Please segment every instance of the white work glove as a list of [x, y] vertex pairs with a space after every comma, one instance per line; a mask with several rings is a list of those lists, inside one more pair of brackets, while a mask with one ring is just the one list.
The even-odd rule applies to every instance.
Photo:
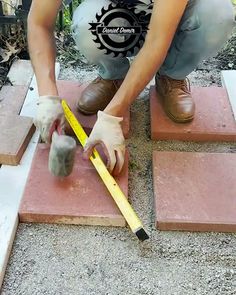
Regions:
[[35, 119], [34, 118], [34, 123], [40, 132], [41, 137], [43, 141], [43, 142], [50, 143], [51, 141], [52, 134], [56, 129], [60, 133], [62, 133], [64, 129], [65, 119], [63, 109], [61, 103], [61, 99], [57, 96], [40, 96], [37, 103], [38, 107]]
[[121, 171], [123, 167], [124, 163], [125, 149], [125, 141], [121, 127], [120, 123], [122, 122], [123, 118], [111, 116], [99, 110], [98, 112], [97, 120], [89, 137], [84, 148], [86, 155], [90, 156], [94, 147], [98, 144], [102, 144], [103, 148], [108, 160], [107, 165], [108, 170], [115, 175], [118, 175]]

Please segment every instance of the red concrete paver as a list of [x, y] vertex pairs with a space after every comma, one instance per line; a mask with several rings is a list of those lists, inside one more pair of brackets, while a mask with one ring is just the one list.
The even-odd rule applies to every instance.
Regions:
[[[76, 104], [80, 95], [87, 85], [86, 84], [82, 84], [78, 82], [72, 81], [68, 81], [60, 80], [56, 82], [58, 83], [57, 84], [60, 97], [64, 98], [68, 103], [71, 109], [85, 130], [85, 132], [89, 135], [96, 121], [96, 115], [88, 116], [83, 114], [77, 111]], [[129, 138], [130, 122], [130, 112], [129, 109], [124, 117], [124, 121], [122, 123], [122, 127], [125, 138]], [[73, 133], [72, 129], [67, 124], [66, 131], [67, 134], [72, 135]]]
[[[48, 170], [48, 160], [49, 148], [43, 144], [39, 144], [37, 148], [25, 189], [19, 213], [21, 222], [33, 222], [54, 223], [77, 224], [98, 225], [111, 226], [125, 226], [126, 223], [115, 203], [99, 177], [91, 162], [82, 158], [82, 152], [80, 147], [78, 147], [75, 165], [72, 174], [68, 177], [63, 179], [59, 179], [51, 175]], [[126, 196], [128, 195], [128, 157], [126, 157], [125, 166], [120, 176], [115, 178]]]
[[32, 119], [30, 118], [16, 115], [12, 115], [6, 114], [8, 115], [0, 115], [0, 164], [13, 165], [18, 165], [25, 150], [35, 130]]
[[175, 123], [169, 119], [164, 112], [154, 86], [150, 88], [150, 94], [151, 127], [151, 137], [155, 140], [172, 140], [195, 141], [236, 141], [236, 124], [233, 115], [232, 109], [225, 89], [218, 87], [193, 87], [191, 92], [196, 103], [196, 111], [195, 118], [191, 123], [181, 124]]
[[3, 86], [1, 90], [0, 91], [0, 114], [6, 115], [8, 113], [12, 115], [16, 115], [20, 113], [22, 107], [28, 90], [28, 87], [24, 86]]
[[153, 171], [154, 191], [156, 218], [156, 225], [159, 230], [178, 230], [201, 231], [211, 231], [236, 232], [236, 154], [220, 154], [176, 152], [154, 152], [153, 157]]

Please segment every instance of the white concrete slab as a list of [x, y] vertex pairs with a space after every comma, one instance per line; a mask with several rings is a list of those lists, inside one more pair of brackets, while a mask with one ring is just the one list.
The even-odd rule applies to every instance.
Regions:
[[[3, 281], [5, 271], [14, 239], [16, 230], [18, 223], [18, 210], [21, 199], [32, 161], [39, 138], [39, 133], [36, 131], [29, 144], [18, 167], [2, 165], [0, 169], [0, 288]], [[36, 101], [38, 94], [37, 86], [35, 76], [30, 85], [31, 90], [28, 91], [24, 104], [21, 111], [20, 115], [25, 116], [34, 117], [36, 110]], [[56, 77], [58, 77], [60, 69], [60, 65], [56, 63]]]
[[0, 289], [2, 284], [4, 277], [6, 267], [9, 257], [12, 245], [14, 241], [15, 236], [18, 223], [18, 217], [12, 209], [6, 206], [1, 207], [0, 224]]
[[11, 67], [7, 76], [12, 85], [17, 86], [29, 86], [29, 85], [31, 82], [33, 74], [33, 69], [30, 61], [28, 60], [19, 60], [21, 59], [14, 61]]
[[232, 108], [235, 120], [236, 120], [236, 70], [224, 70], [226, 71], [222, 71], [222, 83], [225, 88], [226, 88], [228, 95]]

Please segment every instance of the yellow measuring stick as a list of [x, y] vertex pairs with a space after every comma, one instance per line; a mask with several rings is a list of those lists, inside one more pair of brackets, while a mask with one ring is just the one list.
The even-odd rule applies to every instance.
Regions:
[[[107, 169], [100, 156], [96, 149], [94, 149], [90, 159], [106, 187], [110, 193], [121, 212], [131, 229], [133, 233], [135, 233], [139, 240], [143, 241], [149, 238], [149, 237], [143, 227], [143, 225], [131, 206], [126, 197], [115, 180], [112, 176]], [[62, 105], [66, 119], [72, 128], [83, 148], [85, 144], [88, 137], [80, 124], [74, 115], [71, 111], [68, 105], [65, 100], [62, 100]]]

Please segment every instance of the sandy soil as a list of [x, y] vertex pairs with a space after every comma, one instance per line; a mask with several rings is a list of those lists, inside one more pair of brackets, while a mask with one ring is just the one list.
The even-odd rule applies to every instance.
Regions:
[[[1, 295], [39, 295], [43, 294], [52, 295], [96, 295], [119, 295], [123, 294], [162, 295], [202, 295], [206, 294], [215, 295], [225, 295], [236, 294], [236, 234], [208, 233], [170, 232], [161, 232], [155, 229], [154, 221], [152, 177], [152, 150], [164, 150], [206, 152], [236, 152], [236, 143], [201, 143], [167, 142], [154, 142], [150, 140], [150, 128], [148, 98], [148, 87], [133, 104], [131, 111], [131, 137], [128, 142], [130, 153], [129, 196], [134, 208], [138, 213], [151, 237], [150, 241], [140, 244], [127, 228], [119, 229], [115, 228], [32, 224], [20, 224], [18, 229], [17, 234], [2, 290]], [[199, 65], [198, 70], [190, 75], [191, 84], [207, 86], [220, 83], [220, 72], [217, 67], [217, 59], [211, 59]], [[66, 79], [88, 81], [96, 77], [96, 68], [80, 64], [78, 67], [62, 67], [60, 79]]]

